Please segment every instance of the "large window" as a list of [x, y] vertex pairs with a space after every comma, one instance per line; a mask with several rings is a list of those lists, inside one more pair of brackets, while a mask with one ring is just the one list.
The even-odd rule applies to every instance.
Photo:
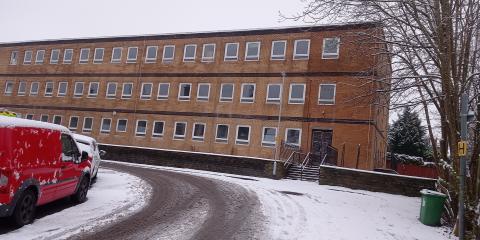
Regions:
[[204, 139], [205, 131], [206, 126], [205, 123], [194, 123], [192, 135], [192, 140], [201, 141], [205, 140]]
[[219, 124], [217, 125], [215, 141], [219, 143], [226, 143], [228, 142], [229, 126], [230, 125], [223, 124]]
[[186, 129], [187, 123], [185, 122], [175, 122], [174, 136], [174, 139], [178, 140], [185, 139], [186, 133]]
[[51, 81], [49, 81], [45, 83], [45, 89], [44, 96], [45, 96], [49, 97], [53, 95], [54, 87], [54, 83]]
[[74, 96], [77, 97], [81, 96], [83, 95], [84, 87], [84, 83], [82, 82], [77, 82], [75, 83], [74, 92]]
[[297, 128], [287, 128], [286, 131], [285, 135], [286, 143], [289, 144], [297, 146], [300, 146], [301, 138], [301, 129]]
[[225, 61], [234, 61], [238, 60], [238, 57], [239, 43], [226, 43], [225, 48], [224, 62]]
[[117, 126], [116, 131], [119, 132], [126, 132], [127, 130], [127, 126], [128, 120], [126, 119], [118, 119], [117, 122]]
[[57, 64], [59, 62], [60, 54], [60, 50], [58, 49], [52, 49], [50, 59], [50, 64]]
[[35, 96], [38, 95], [39, 89], [39, 82], [32, 82], [31, 85], [30, 90], [30, 94], [31, 96]]
[[42, 64], [44, 61], [45, 54], [45, 50], [37, 50], [35, 62], [35, 64]]
[[127, 59], [127, 63], [135, 63], [137, 59], [138, 51], [138, 47], [130, 47], [128, 48]]
[[195, 60], [196, 53], [196, 49], [197, 45], [195, 44], [187, 44], [189, 45], [185, 45], [184, 50], [184, 54], [183, 61], [186, 62], [194, 62]]
[[215, 58], [215, 51], [216, 45], [214, 44], [205, 44], [203, 45], [202, 58], [202, 62], [213, 62]]
[[247, 145], [249, 144], [250, 136], [250, 126], [243, 125], [239, 125], [238, 127], [237, 125], [236, 143], [237, 144], [243, 145]]
[[262, 141], [262, 146], [269, 147], [275, 147], [276, 143], [276, 141], [277, 129], [273, 127], [265, 127], [263, 128]]
[[283, 60], [285, 59], [286, 47], [287, 41], [273, 41], [272, 43], [271, 56], [271, 60]]
[[165, 122], [163, 121], [154, 121], [153, 125], [152, 136], [155, 137], [163, 137], [164, 133], [164, 128]]
[[65, 49], [64, 51], [63, 64], [70, 64], [72, 62], [73, 58], [73, 49]]
[[281, 99], [282, 84], [268, 84], [267, 87], [267, 95], [266, 102], [269, 103], [276, 104], [280, 103]]
[[120, 63], [121, 61], [122, 56], [122, 52], [123, 48], [121, 47], [114, 47], [112, 50], [111, 64], [112, 63]]
[[146, 135], [147, 127], [147, 121], [145, 120], [137, 120], [136, 128], [135, 133], [136, 136], [144, 136]]
[[85, 132], [91, 132], [93, 127], [93, 118], [91, 117], [84, 117], [83, 126], [82, 131]]
[[112, 119], [110, 118], [103, 118], [102, 120], [101, 129], [101, 133], [108, 133], [110, 132]]
[[4, 95], [11, 95], [13, 93], [14, 83], [13, 81], [6, 81], [4, 93], [6, 94]]
[[96, 48], [94, 54], [94, 60], [93, 62], [97, 64], [102, 63], [103, 63], [104, 55], [104, 48]]
[[290, 86], [289, 103], [292, 104], [303, 104], [305, 100], [305, 84], [291, 84]]
[[151, 83], [142, 83], [141, 92], [141, 99], [146, 100], [150, 99], [152, 94], [152, 90], [153, 84]]
[[84, 64], [88, 63], [89, 60], [90, 50], [89, 48], [82, 48], [80, 51], [80, 55], [79, 62], [80, 64]]
[[12, 65], [17, 65], [18, 61], [18, 56], [19, 52], [17, 51], [12, 51], [11, 53], [10, 60], [9, 64]]
[[191, 84], [189, 83], [180, 83], [179, 86], [178, 100], [183, 101], [188, 101], [190, 98], [191, 88]]
[[248, 83], [244, 83], [242, 84], [241, 97], [240, 102], [243, 103], [252, 103], [254, 102], [255, 94], [255, 84]]
[[209, 100], [210, 84], [206, 83], [200, 83], [199, 85], [198, 83], [197, 100], [200, 101], [207, 101]]
[[26, 51], [25, 51], [23, 64], [31, 64], [32, 60], [33, 52], [34, 51], [28, 50]]
[[304, 60], [309, 59], [310, 40], [308, 39], [303, 39], [301, 40], [296, 40], [295, 42], [294, 51], [294, 55], [293, 59], [296, 60]]
[[323, 41], [323, 45], [322, 58], [325, 59], [337, 59], [339, 56], [339, 47], [340, 39], [338, 38], [325, 38]]
[[88, 97], [96, 97], [98, 95], [99, 89], [99, 83], [97, 82], [92, 82], [89, 84], [89, 88]]
[[336, 85], [334, 84], [320, 84], [319, 89], [319, 97], [318, 102], [319, 104], [330, 105], [335, 104], [335, 99]]
[[59, 82], [57, 94], [57, 96], [66, 96], [68, 87], [68, 82]]
[[69, 129], [73, 130], [76, 129], [77, 129], [79, 120], [79, 117], [77, 116], [71, 116], [70, 118], [69, 125]]
[[245, 56], [245, 60], [248, 61], [257, 61], [259, 60], [260, 50], [260, 42], [248, 42], [246, 43]]
[[20, 81], [19, 84], [18, 89], [17, 96], [24, 96], [26, 93], [26, 81]]
[[133, 87], [133, 83], [123, 83], [122, 95], [121, 98], [124, 99], [128, 99], [132, 97]]
[[163, 55], [162, 62], [165, 63], [169, 63], [173, 62], [175, 53], [175, 46], [173, 45], [165, 45], [163, 51]]
[[234, 84], [232, 83], [222, 83], [221, 85], [220, 102], [230, 102], [233, 100], [234, 88]]
[[146, 54], [145, 58], [145, 62], [148, 63], [155, 63], [157, 58], [157, 56], [158, 46], [147, 46]]
[[157, 97], [157, 100], [167, 100], [169, 95], [169, 90], [170, 84], [168, 83], [160, 83], [159, 85]]
[[117, 83], [115, 82], [109, 82], [107, 83], [106, 98], [116, 98]]

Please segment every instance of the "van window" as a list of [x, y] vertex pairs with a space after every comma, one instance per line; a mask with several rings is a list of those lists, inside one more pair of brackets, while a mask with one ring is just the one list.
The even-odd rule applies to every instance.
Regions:
[[79, 154], [80, 156], [79, 151], [76, 145], [73, 140], [70, 136], [66, 134], [62, 134], [61, 136], [62, 148], [62, 161], [72, 161], [74, 158], [78, 158]]

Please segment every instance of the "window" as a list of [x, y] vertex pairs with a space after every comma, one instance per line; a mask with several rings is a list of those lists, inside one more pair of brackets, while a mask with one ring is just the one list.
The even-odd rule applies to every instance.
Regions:
[[201, 141], [205, 140], [204, 139], [205, 131], [205, 124], [203, 123], [194, 123], [193, 131], [192, 136], [192, 140]]
[[68, 82], [59, 82], [57, 96], [66, 96], [67, 92]]
[[114, 47], [112, 51], [111, 63], [119, 63], [121, 62], [122, 54], [122, 49], [123, 51], [122, 47]]
[[215, 141], [218, 143], [227, 143], [228, 141], [229, 126], [225, 124], [219, 124], [217, 125]]
[[155, 63], [157, 58], [157, 54], [158, 46], [147, 46], [147, 50], [145, 60], [146, 63]]
[[272, 43], [271, 56], [271, 60], [283, 60], [285, 59], [286, 47], [287, 41], [273, 41]]
[[92, 131], [93, 123], [93, 118], [91, 117], [85, 117], [84, 119], [82, 131], [85, 132], [90, 132]]
[[238, 55], [239, 43], [226, 43], [225, 48], [224, 62], [225, 61], [234, 61], [238, 60]]
[[168, 83], [160, 83], [159, 85], [157, 97], [157, 100], [167, 100], [168, 98], [169, 92], [169, 88], [170, 84]]
[[191, 85], [190, 83], [180, 83], [179, 87], [178, 100], [183, 101], [188, 101], [190, 99]]
[[11, 95], [13, 92], [14, 82], [12, 81], [6, 81], [4, 93], [6, 94], [4, 95]]
[[162, 137], [164, 134], [164, 128], [165, 122], [163, 121], [154, 121], [153, 125], [152, 136], [155, 137]]
[[10, 59], [10, 63], [8, 64], [13, 65], [17, 65], [18, 59], [18, 51], [12, 51], [11, 54]]
[[260, 42], [247, 42], [246, 45], [245, 56], [245, 60], [248, 61], [257, 61], [259, 60], [260, 48]]
[[146, 100], [151, 98], [152, 92], [152, 88], [153, 84], [151, 83], [142, 83], [141, 95], [141, 99], [142, 99]]
[[84, 83], [82, 82], [77, 82], [75, 83], [74, 92], [74, 97], [78, 97], [83, 95]]
[[305, 88], [305, 84], [291, 84], [290, 86], [289, 103], [292, 104], [303, 104], [304, 102]]
[[188, 44], [190, 45], [185, 45], [184, 50], [184, 56], [183, 61], [186, 62], [194, 62], [195, 60], [196, 53], [196, 49], [197, 45], [195, 44]]
[[339, 55], [339, 47], [340, 39], [338, 38], [325, 38], [323, 41], [323, 46], [322, 59], [338, 59]]
[[50, 59], [50, 64], [57, 64], [59, 60], [60, 54], [60, 50], [58, 49], [52, 49]]
[[24, 96], [26, 93], [26, 82], [24, 81], [20, 81], [19, 84], [18, 91], [17, 95], [20, 96]]
[[97, 63], [98, 64], [103, 62], [104, 56], [104, 48], [96, 48], [94, 54], [94, 58], [93, 63]]
[[79, 63], [83, 64], [88, 63], [89, 59], [89, 57], [90, 49], [86, 48], [82, 48], [80, 52], [80, 56]]
[[31, 120], [33, 120], [34, 115], [32, 114], [26, 114], [25, 118]]
[[334, 84], [320, 84], [319, 91], [319, 96], [318, 103], [321, 104], [330, 105], [335, 104], [335, 99], [336, 85]]
[[126, 119], [118, 119], [117, 122], [117, 127], [116, 131], [119, 132], [126, 132], [127, 130], [127, 126], [128, 120]]
[[297, 146], [300, 146], [301, 136], [301, 129], [293, 128], [288, 128], [286, 129], [286, 133], [285, 140], [286, 138], [286, 143], [289, 144]]
[[203, 45], [202, 62], [213, 62], [215, 57], [215, 51], [216, 45], [214, 44], [205, 44]]
[[294, 56], [293, 59], [296, 60], [302, 60], [309, 59], [309, 52], [310, 44], [310, 40], [306, 39], [302, 39], [304, 40], [295, 40], [294, 52]]
[[35, 64], [42, 64], [44, 62], [45, 50], [37, 50], [35, 62]]
[[209, 99], [210, 84], [206, 83], [200, 83], [199, 85], [198, 83], [197, 100], [200, 101], [208, 101]]
[[23, 64], [31, 64], [32, 60], [33, 51], [29, 50], [27, 51], [25, 51], [24, 60]]
[[222, 83], [221, 85], [220, 102], [231, 102], [233, 99], [234, 88], [234, 84], [230, 83]]
[[174, 135], [174, 139], [178, 140], [183, 139], [185, 139], [186, 133], [186, 129], [187, 123], [185, 122], [175, 122], [175, 128]]
[[248, 145], [249, 144], [250, 132], [250, 126], [240, 125], [238, 126], [237, 127], [236, 144], [244, 145]]
[[113, 121], [109, 118], [103, 118], [102, 120], [101, 129], [101, 133], [109, 133], [111, 128], [111, 121]]
[[62, 150], [61, 159], [64, 162], [71, 162], [75, 159], [80, 155], [81, 155], [79, 149], [78, 151], [77, 145], [70, 135], [65, 134], [61, 134], [61, 138], [60, 138], [62, 146]]
[[53, 119], [53, 123], [59, 125], [63, 124], [62, 123], [62, 116], [56, 115], [54, 115]]
[[76, 129], [77, 129], [78, 125], [78, 123], [79, 117], [77, 116], [71, 116], [70, 118], [69, 125], [69, 129], [73, 130]]
[[54, 87], [54, 83], [50, 81], [49, 81], [47, 82], [46, 82], [45, 86], [45, 90], [44, 95], [47, 96], [52, 96], [53, 94]]
[[121, 98], [123, 99], [127, 99], [131, 98], [133, 90], [133, 83], [123, 83], [122, 95]]
[[30, 94], [32, 96], [34, 96], [38, 95], [39, 87], [39, 82], [33, 82], [31, 83]]
[[273, 103], [275, 104], [280, 103], [281, 99], [281, 93], [282, 91], [281, 86], [282, 88], [281, 84], [268, 84], [267, 87], [267, 95], [266, 102], [269, 103]]
[[135, 63], [137, 59], [138, 51], [138, 47], [130, 47], [128, 48], [127, 59], [127, 63]]
[[136, 128], [135, 132], [136, 136], [144, 136], [146, 135], [147, 127], [147, 121], [145, 120], [137, 120]]
[[116, 98], [117, 83], [115, 82], [108, 82], [107, 84], [106, 97], [109, 98]]
[[88, 97], [96, 97], [98, 95], [99, 87], [99, 83], [97, 82], [90, 82], [89, 87]]
[[40, 121], [44, 122], [48, 122], [49, 116], [47, 115], [41, 115]]
[[262, 146], [269, 147], [275, 147], [276, 143], [276, 141], [277, 129], [272, 127], [264, 127], [263, 129], [262, 142]]
[[66, 64], [70, 64], [72, 62], [73, 56], [73, 49], [66, 49], [64, 50], [64, 54], [63, 63]]
[[240, 102], [243, 103], [252, 103], [254, 102], [255, 94], [255, 84], [245, 83], [243, 85], [242, 83], [241, 97]]
[[175, 46], [173, 45], [166, 45], [164, 46], [162, 62], [167, 63], [169, 63], [173, 61], [174, 59], [175, 50]]

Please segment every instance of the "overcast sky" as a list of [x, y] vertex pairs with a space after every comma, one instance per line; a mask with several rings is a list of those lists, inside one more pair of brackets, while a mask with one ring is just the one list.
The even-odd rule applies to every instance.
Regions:
[[280, 22], [279, 11], [286, 14], [292, 14], [301, 10], [304, 6], [301, 0], [173, 0], [136, 0], [132, 1], [120, 0], [0, 0], [0, 42], [11, 42], [48, 39], [88, 37], [169, 33], [205, 31], [226, 30], [304, 25], [304, 23], [289, 21]]

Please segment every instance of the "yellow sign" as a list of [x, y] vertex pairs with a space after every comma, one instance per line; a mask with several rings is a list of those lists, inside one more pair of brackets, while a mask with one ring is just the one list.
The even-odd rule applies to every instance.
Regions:
[[0, 116], [16, 117], [17, 116], [16, 113], [8, 111], [0, 111]]
[[458, 143], [458, 156], [466, 156], [467, 152], [467, 142], [465, 141], [461, 141], [459, 142]]

